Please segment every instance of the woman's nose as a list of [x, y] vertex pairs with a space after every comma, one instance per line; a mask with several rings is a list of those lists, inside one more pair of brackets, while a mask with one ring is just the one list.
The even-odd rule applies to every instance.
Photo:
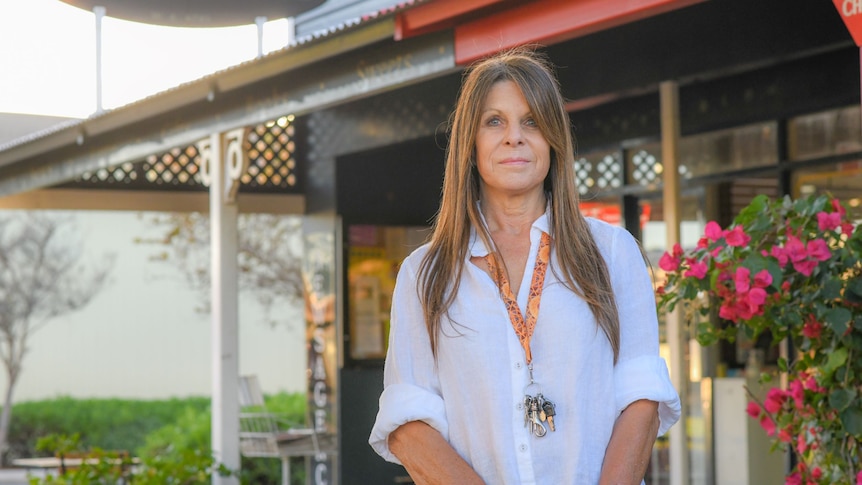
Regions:
[[523, 134], [521, 128], [518, 124], [510, 124], [507, 128], [505, 142], [511, 145], [518, 145], [523, 143]]

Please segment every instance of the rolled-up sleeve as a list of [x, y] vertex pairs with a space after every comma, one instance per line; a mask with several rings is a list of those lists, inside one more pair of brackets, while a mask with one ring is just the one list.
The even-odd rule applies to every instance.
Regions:
[[680, 418], [681, 408], [678, 393], [671, 383], [666, 362], [659, 355], [658, 323], [653, 286], [638, 244], [627, 231], [620, 230], [615, 234], [612, 254], [613, 262], [610, 272], [619, 313], [620, 327], [620, 350], [619, 359], [614, 371], [615, 400], [618, 414], [634, 401], [644, 399], [657, 402], [660, 421], [658, 435], [663, 435]]
[[441, 433], [444, 437], [448, 435], [448, 425], [445, 419], [445, 411], [442, 399], [438, 396], [420, 387], [410, 384], [393, 384], [386, 387], [380, 398], [379, 411], [370, 437], [369, 443], [379, 455], [388, 461], [401, 464], [399, 460], [389, 451], [388, 442], [388, 435], [403, 424], [413, 421], [423, 421]]
[[439, 380], [417, 292], [416, 268], [422, 255], [415, 253], [404, 261], [398, 275], [393, 296], [390, 335], [384, 371], [384, 390], [379, 401], [379, 410], [368, 442], [376, 452], [388, 462], [401, 463], [389, 450], [388, 439], [390, 433], [405, 423], [413, 421], [423, 421], [438, 431], [444, 438], [448, 438], [448, 426], [443, 398], [440, 392]]

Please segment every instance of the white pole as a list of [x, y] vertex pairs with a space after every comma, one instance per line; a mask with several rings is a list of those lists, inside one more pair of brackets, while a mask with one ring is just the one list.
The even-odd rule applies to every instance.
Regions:
[[[212, 389], [212, 449], [217, 461], [233, 471], [240, 472], [239, 428], [238, 310], [237, 215], [237, 204], [227, 202], [227, 189], [225, 159], [219, 135], [215, 134], [210, 137], [211, 155], [209, 159], [211, 246], [211, 274]], [[215, 485], [240, 485], [237, 477], [221, 477], [216, 474], [211, 482]]]
[[103, 113], [102, 98], [102, 40], [101, 29], [102, 19], [106, 12], [105, 6], [94, 6], [93, 11], [95, 15], [96, 39], [96, 114]]
[[[668, 249], [680, 241], [680, 193], [678, 171], [678, 149], [680, 134], [678, 84], [674, 81], [660, 82], [660, 101], [663, 174], [663, 196], [664, 218], [666, 226], [666, 242]], [[666, 314], [666, 325], [667, 339], [671, 357], [670, 365], [673, 383], [679, 394], [682, 410], [681, 420], [670, 429], [670, 485], [684, 485], [689, 483], [689, 453], [687, 437], [686, 421], [689, 414], [688, 398], [689, 374], [685, 359], [687, 340], [680, 310], [678, 307], [675, 311]]]
[[287, 456], [281, 456], [281, 465], [282, 463], [281, 470], [282, 477], [281, 484], [284, 485], [290, 485], [290, 458]]
[[264, 25], [267, 20], [267, 16], [258, 16], [254, 18], [257, 27], [258, 47], [258, 52], [257, 57], [259, 58], [263, 56], [263, 35]]
[[287, 17], [287, 26], [288, 34], [287, 47], [295, 45], [296, 41], [296, 26], [295, 17]]

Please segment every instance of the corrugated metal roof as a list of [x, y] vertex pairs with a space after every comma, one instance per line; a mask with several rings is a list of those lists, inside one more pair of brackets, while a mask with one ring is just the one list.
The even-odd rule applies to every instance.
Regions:
[[429, 2], [434, 0], [408, 0], [396, 3], [390, 6], [342, 21], [330, 27], [296, 39], [295, 43], [278, 50], [270, 52], [259, 58], [252, 59], [226, 68], [162, 91], [113, 109], [94, 114], [84, 119], [74, 119], [0, 144], [0, 152], [44, 138], [56, 133], [82, 124], [86, 121], [95, 120], [111, 112], [131, 110], [156, 98], [180, 89], [185, 86], [206, 82], [215, 78], [224, 73], [238, 71], [283, 53], [288, 50], [298, 48], [304, 48], [315, 43], [344, 33], [371, 21], [390, 16], [419, 4]]
[[79, 119], [69, 119], [44, 129], [35, 131], [7, 141], [0, 144], [0, 152], [4, 151], [15, 146], [22, 145], [48, 136], [52, 134], [75, 126], [81, 124], [85, 120]]

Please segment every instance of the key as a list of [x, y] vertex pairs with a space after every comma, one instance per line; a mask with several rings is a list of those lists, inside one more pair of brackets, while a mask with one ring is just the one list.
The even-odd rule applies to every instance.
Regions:
[[533, 399], [532, 396], [526, 395], [524, 399], [524, 426], [527, 427], [530, 425], [531, 419], [531, 407]]
[[546, 434], [547, 430], [539, 419], [538, 405], [538, 401], [534, 398], [531, 403], [531, 421], [532, 423], [531, 430], [536, 437], [542, 437]]
[[543, 406], [543, 411], [547, 418], [548, 423], [551, 431], [555, 431], [555, 425], [554, 421], [555, 411], [555, 405], [550, 401], [544, 399]]
[[545, 399], [541, 393], [536, 396], [538, 409], [538, 413], [539, 419], [543, 422], [545, 422], [547, 417], [546, 413], [544, 409]]

